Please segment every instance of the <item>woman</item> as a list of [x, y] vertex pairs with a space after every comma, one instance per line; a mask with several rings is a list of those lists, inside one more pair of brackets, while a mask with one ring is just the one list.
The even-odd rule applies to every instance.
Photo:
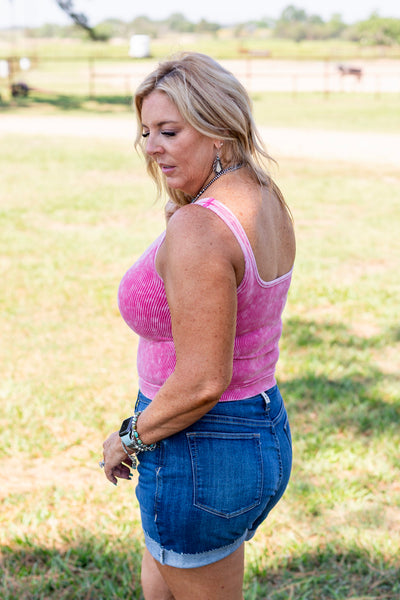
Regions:
[[166, 230], [123, 277], [119, 290], [119, 310], [130, 327], [140, 335], [137, 360], [140, 386], [135, 415], [105, 441], [103, 464], [107, 478], [116, 485], [118, 478], [130, 478], [131, 454], [139, 456], [137, 491], [146, 545], [142, 566], [142, 585], [146, 600], [242, 600], [244, 545], [285, 491], [291, 469], [291, 443], [288, 419], [274, 376], [281, 330], [281, 316], [287, 297], [295, 254], [295, 241], [290, 213], [280, 192], [261, 165], [267, 156], [254, 126], [248, 95], [237, 79], [209, 57], [193, 52], [163, 63], [141, 84], [134, 98], [139, 128], [137, 142], [142, 145], [150, 175], [168, 195]]

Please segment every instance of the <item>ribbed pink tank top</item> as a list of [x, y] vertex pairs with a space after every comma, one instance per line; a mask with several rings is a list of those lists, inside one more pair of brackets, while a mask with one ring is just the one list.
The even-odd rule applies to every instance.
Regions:
[[[260, 278], [251, 245], [242, 226], [236, 217], [226, 206], [212, 198], [208, 198], [195, 202], [217, 214], [231, 230], [240, 244], [245, 260], [245, 270], [243, 279], [237, 290], [237, 320], [233, 362], [233, 376], [230, 384], [221, 397], [219, 401], [228, 401], [244, 399], [258, 394], [276, 385], [275, 369], [279, 354], [279, 341], [282, 329], [282, 314], [286, 301], [291, 280], [292, 270], [273, 281], [265, 282]], [[119, 308], [122, 316], [130, 328], [139, 335], [137, 362], [140, 391], [151, 400], [174, 370], [176, 359], [171, 327], [171, 319], [163, 282], [155, 267], [156, 254], [165, 237], [164, 231], [126, 273], [122, 279], [118, 293]]]

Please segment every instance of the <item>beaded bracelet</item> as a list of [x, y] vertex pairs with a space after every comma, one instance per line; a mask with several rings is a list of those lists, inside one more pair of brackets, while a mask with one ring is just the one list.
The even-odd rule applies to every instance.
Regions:
[[144, 451], [152, 451], [156, 448], [157, 444], [156, 443], [148, 444], [144, 444], [140, 439], [139, 435], [137, 431], [137, 422], [140, 415], [143, 411], [139, 411], [134, 414], [132, 422], [131, 434], [131, 438], [134, 445], [135, 450], [139, 452]]

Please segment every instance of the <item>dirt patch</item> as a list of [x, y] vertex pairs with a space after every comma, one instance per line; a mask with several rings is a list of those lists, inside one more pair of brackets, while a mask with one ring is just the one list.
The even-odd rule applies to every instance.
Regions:
[[[392, 134], [357, 132], [342, 132], [323, 130], [262, 127], [261, 133], [271, 155], [278, 160], [287, 157], [296, 157], [384, 165], [398, 165], [398, 157], [400, 145], [400, 134]], [[119, 139], [134, 140], [136, 123], [133, 117], [113, 117], [47, 116], [26, 116], [9, 115], [1, 117], [1, 129], [4, 134], [43, 135], [75, 137], [88, 137], [102, 139]]]
[[28, 492], [32, 493], [41, 489], [61, 486], [68, 489], [81, 488], [82, 482], [89, 479], [92, 485], [104, 486], [106, 482], [104, 474], [97, 463], [102, 459], [101, 443], [98, 444], [99, 451], [98, 462], [93, 457], [92, 447], [82, 445], [76, 446], [49, 458], [36, 458], [22, 462], [20, 457], [3, 457], [2, 462], [2, 479], [0, 483], [0, 501], [13, 493], [23, 494]]

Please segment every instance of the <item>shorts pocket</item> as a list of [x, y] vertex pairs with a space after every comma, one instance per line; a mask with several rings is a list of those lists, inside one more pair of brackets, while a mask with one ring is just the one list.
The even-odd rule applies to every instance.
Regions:
[[260, 435], [256, 433], [229, 433], [207, 432], [186, 433], [189, 445], [192, 465], [193, 480], [194, 506], [217, 515], [227, 518], [237, 516], [246, 512], [259, 505], [261, 501], [263, 480], [262, 454], [261, 450]]
[[283, 427], [290, 447], [292, 447], [292, 439], [290, 426], [289, 421], [287, 415], [286, 415]]

